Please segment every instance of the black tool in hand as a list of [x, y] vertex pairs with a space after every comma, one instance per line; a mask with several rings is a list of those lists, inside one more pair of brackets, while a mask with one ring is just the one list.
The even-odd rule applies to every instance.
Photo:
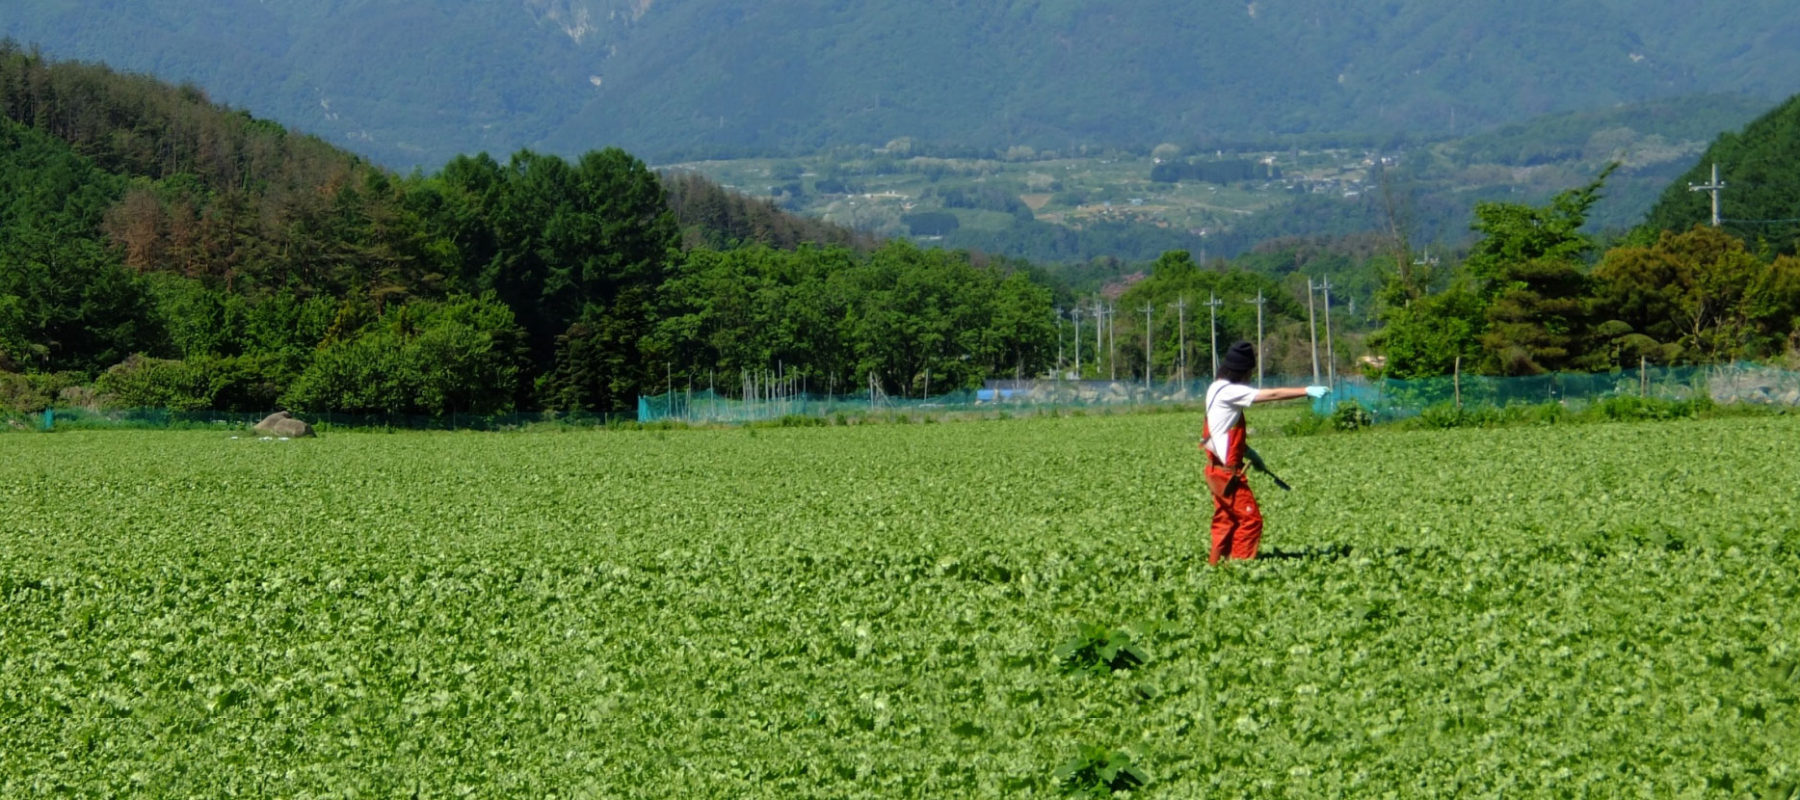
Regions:
[[1245, 446], [1245, 458], [1252, 468], [1270, 477], [1277, 486], [1285, 491], [1291, 491], [1292, 487], [1271, 471], [1262, 458], [1255, 450]]

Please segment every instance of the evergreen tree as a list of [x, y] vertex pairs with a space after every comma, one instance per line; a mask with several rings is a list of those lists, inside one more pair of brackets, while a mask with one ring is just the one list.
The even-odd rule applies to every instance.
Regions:
[[1486, 330], [1480, 335], [1487, 371], [1514, 376], [1589, 367], [1588, 350], [1590, 293], [1582, 262], [1593, 248], [1592, 239], [1580, 231], [1614, 163], [1588, 185], [1559, 193], [1544, 207], [1502, 203], [1477, 203], [1474, 229], [1482, 234], [1465, 265], [1471, 274], [1486, 281], [1483, 292], [1488, 301]]

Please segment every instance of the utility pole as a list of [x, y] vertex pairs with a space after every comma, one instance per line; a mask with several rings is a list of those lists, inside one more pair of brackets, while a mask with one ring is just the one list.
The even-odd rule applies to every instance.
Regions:
[[1110, 380], [1117, 382], [1116, 321], [1116, 304], [1108, 303], [1107, 316], [1108, 325], [1107, 329], [1108, 359]]
[[1308, 278], [1309, 329], [1311, 342], [1312, 372], [1313, 384], [1319, 384], [1319, 364], [1317, 350], [1317, 337], [1316, 314], [1314, 303], [1314, 286], [1312, 280]]
[[1325, 322], [1327, 342], [1327, 363], [1328, 385], [1335, 388], [1335, 358], [1332, 344], [1333, 340], [1330, 321], [1330, 293], [1331, 285], [1327, 276], [1321, 284], [1325, 299]]
[[1260, 288], [1257, 297], [1253, 300], [1245, 301], [1257, 306], [1257, 339], [1256, 346], [1258, 355], [1257, 362], [1257, 387], [1262, 389], [1263, 383], [1264, 343], [1264, 329], [1263, 316], [1266, 300]]
[[1106, 316], [1106, 308], [1096, 296], [1093, 316], [1095, 327], [1096, 343], [1095, 347], [1094, 360], [1096, 364], [1096, 372], [1098, 377], [1102, 352], [1107, 351], [1102, 323]]
[[1081, 357], [1080, 353], [1081, 337], [1079, 324], [1083, 311], [1082, 306], [1076, 305], [1071, 311], [1074, 324], [1074, 355], [1076, 380], [1080, 380], [1081, 372]]
[[1190, 379], [1188, 373], [1187, 345], [1185, 337], [1185, 296], [1178, 296], [1178, 301], [1174, 304], [1178, 311], [1178, 362], [1177, 381], [1184, 384]]
[[[1402, 271], [1402, 281], [1405, 292], [1403, 306], [1409, 308], [1412, 300], [1427, 294], [1439, 259], [1431, 254], [1428, 245], [1419, 258], [1410, 262], [1411, 266], [1418, 269], [1408, 269], [1406, 258], [1404, 252], [1396, 259]], [[1354, 314], [1354, 303], [1351, 310]]]
[[1213, 293], [1209, 291], [1209, 300], [1207, 304], [1209, 308], [1209, 345], [1211, 352], [1212, 372], [1215, 377], [1218, 372], [1218, 355], [1216, 343], [1216, 336], [1217, 332], [1216, 317], [1217, 310], [1223, 302]]
[[1424, 250], [1422, 255], [1419, 259], [1412, 262], [1415, 266], [1423, 267], [1423, 271], [1422, 279], [1428, 280], [1431, 272], [1439, 262], [1438, 257], [1431, 255], [1429, 245]]
[[1150, 390], [1153, 372], [1152, 349], [1152, 314], [1153, 306], [1148, 303], [1142, 309], [1146, 316], [1146, 329], [1145, 333], [1146, 359], [1145, 388]]
[[1054, 309], [1057, 322], [1058, 344], [1058, 353], [1055, 370], [1056, 374], [1059, 379], [1063, 374], [1063, 343], [1062, 334], [1063, 312], [1060, 308]]
[[1715, 161], [1711, 168], [1711, 179], [1710, 183], [1702, 185], [1689, 184], [1689, 191], [1706, 191], [1710, 193], [1711, 199], [1711, 226], [1716, 228], [1720, 226], [1720, 190], [1726, 187], [1719, 177], [1718, 166]]

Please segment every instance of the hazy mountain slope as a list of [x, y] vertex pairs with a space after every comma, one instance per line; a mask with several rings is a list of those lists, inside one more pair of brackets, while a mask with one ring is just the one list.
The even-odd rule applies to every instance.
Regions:
[[[657, 23], [630, 33], [594, 101], [557, 135], [573, 139], [595, 130], [642, 139], [642, 145], [811, 148], [823, 143], [911, 136], [927, 141], [1060, 147], [1072, 143], [1133, 143], [1259, 138], [1279, 133], [1426, 129], [1443, 132], [1550, 111], [1648, 98], [1681, 85], [1678, 73], [1657, 60], [1629, 58], [1641, 45], [1624, 29], [1628, 19], [1600, 8], [1571, 9], [1547, 0], [1525, 4], [1476, 3], [1441, 12], [1416, 4], [1390, 4], [1392, 15], [1316, 1], [1283, 5], [1145, 2], [1098, 10], [1076, 3], [1020, 3], [1004, 9], [949, 2], [916, 7], [865, 2], [846, 6], [816, 1], [759, 5], [734, 15], [708, 14], [701, 4], [674, 4]], [[658, 94], [657, 113], [615, 119], [610, 109], [638, 109], [644, 92]], [[677, 38], [699, 34], [708, 46], [685, 46]]]
[[562, 21], [570, 15], [541, 0], [464, 4], [354, 0], [309, 0], [305, 3], [271, 3], [260, 0], [98, 0], [94, 2], [35, 1], [0, 7], [0, 35], [42, 46], [48, 55], [93, 61], [201, 86], [215, 99], [317, 133], [390, 164], [435, 166], [455, 154], [487, 149], [504, 154], [542, 139], [544, 130], [578, 104], [586, 76], [581, 64], [593, 49], [570, 36]]
[[657, 161], [700, 154], [811, 150], [909, 137], [932, 144], [987, 148], [1263, 141], [1281, 134], [1458, 134], [1539, 114], [1705, 92], [1741, 92], [1774, 100], [1795, 90], [1800, 51], [1782, 44], [1800, 32], [1800, 5], [1752, 0], [1723, 13], [1698, 13], [1675, 0], [1570, 2], [1549, 0], [1353, 3], [1331, 0], [1086, 3], [1068, 0], [882, 2], [878, 0], [494, 0], [482, 3], [352, 0], [277, 3], [258, 0], [33, 0], [0, 7], [0, 35], [41, 44], [51, 55], [95, 60], [203, 85], [214, 97], [340, 141], [389, 164], [434, 166], [454, 153], [533, 146], [567, 154], [615, 144]]

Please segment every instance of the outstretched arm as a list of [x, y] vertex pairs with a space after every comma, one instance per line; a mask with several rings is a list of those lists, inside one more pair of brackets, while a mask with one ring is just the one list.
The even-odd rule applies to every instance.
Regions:
[[1329, 388], [1324, 386], [1309, 386], [1307, 387], [1286, 387], [1261, 389], [1257, 391], [1254, 402], [1259, 403], [1307, 397], [1320, 397], [1329, 392]]

